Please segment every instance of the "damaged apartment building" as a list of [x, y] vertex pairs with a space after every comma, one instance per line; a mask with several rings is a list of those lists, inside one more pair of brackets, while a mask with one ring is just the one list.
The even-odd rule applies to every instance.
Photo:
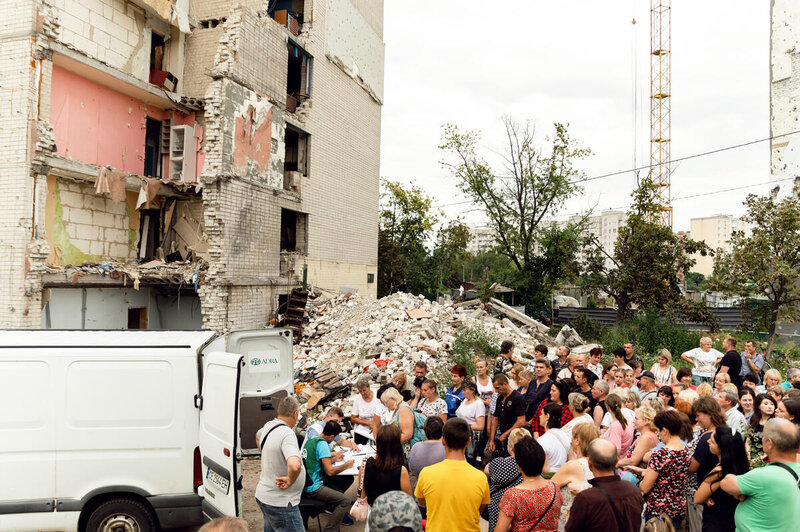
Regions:
[[0, 25], [0, 184], [0, 327], [203, 329], [221, 331], [267, 326], [306, 272], [308, 283], [324, 291], [357, 290], [364, 295], [376, 295], [380, 131], [384, 57], [382, 0], [18, 0], [7, 4]]

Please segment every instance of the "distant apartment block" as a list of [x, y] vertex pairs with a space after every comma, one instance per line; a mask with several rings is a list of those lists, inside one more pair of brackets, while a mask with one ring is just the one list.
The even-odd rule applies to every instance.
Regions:
[[[749, 225], [738, 218], [728, 215], [715, 215], [713, 216], [691, 219], [691, 229], [688, 235], [692, 240], [705, 242], [712, 249], [727, 252], [731, 251], [730, 240], [733, 231], [740, 231], [749, 232]], [[706, 278], [713, 273], [714, 258], [710, 255], [704, 256], [696, 254], [691, 257], [697, 261], [691, 271], [703, 274]]]
[[467, 252], [474, 254], [490, 251], [496, 244], [496, 235], [493, 229], [476, 227], [469, 227], [470, 239], [467, 245]]

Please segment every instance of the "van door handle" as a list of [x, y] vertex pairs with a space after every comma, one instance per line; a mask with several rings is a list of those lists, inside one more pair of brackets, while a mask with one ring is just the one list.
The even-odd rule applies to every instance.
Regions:
[[194, 406], [200, 410], [204, 409], [203, 408], [203, 398], [200, 394], [195, 394], [194, 397]]
[[260, 405], [260, 409], [263, 411], [269, 410], [273, 410], [276, 408], [270, 403], [264, 403]]

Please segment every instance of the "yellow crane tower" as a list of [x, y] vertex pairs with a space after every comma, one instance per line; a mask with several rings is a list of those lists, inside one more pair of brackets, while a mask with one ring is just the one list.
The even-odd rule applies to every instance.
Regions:
[[651, 130], [650, 145], [650, 176], [656, 187], [655, 191], [660, 209], [657, 220], [659, 225], [672, 228], [673, 214], [670, 196], [671, 116], [671, 0], [651, 0], [651, 80], [650, 121]]

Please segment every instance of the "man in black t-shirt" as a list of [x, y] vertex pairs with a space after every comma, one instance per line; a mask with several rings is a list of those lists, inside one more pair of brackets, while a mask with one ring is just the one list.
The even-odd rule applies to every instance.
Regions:
[[723, 341], [723, 348], [726, 352], [721, 361], [716, 374], [723, 373], [728, 373], [732, 383], [740, 390], [742, 386], [741, 374], [741, 357], [736, 348], [736, 339], [729, 337]]
[[526, 423], [525, 414], [527, 405], [523, 396], [517, 391], [512, 389], [506, 376], [502, 374], [496, 374], [493, 379], [494, 388], [498, 395], [496, 405], [489, 432], [489, 438], [488, 451], [496, 456], [507, 456], [507, 439], [512, 430], [519, 427], [524, 427]]

